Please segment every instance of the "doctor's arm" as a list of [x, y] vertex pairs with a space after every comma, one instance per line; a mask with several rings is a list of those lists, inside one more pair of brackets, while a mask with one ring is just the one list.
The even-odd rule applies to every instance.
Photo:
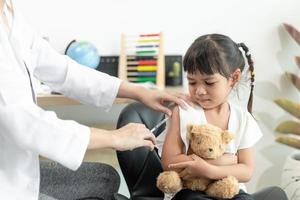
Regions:
[[[134, 99], [142, 102], [146, 105], [154, 109], [155, 110], [163, 112], [169, 115], [169, 117], [172, 113], [170, 109], [171, 108], [168, 108], [167, 103], [174, 103], [182, 107], [182, 108], [186, 108], [185, 102], [181, 101], [185, 98], [177, 94], [177, 96], [168, 94], [168, 93], [161, 91], [148, 89], [144, 87], [124, 81], [120, 84], [120, 88], [117, 96], [119, 97], [126, 98]], [[169, 107], [174, 107], [175, 106], [171, 106]]]
[[81, 65], [72, 60], [68, 57], [58, 53], [44, 40], [36, 36], [33, 41], [33, 52], [37, 52], [35, 56], [36, 63], [34, 71], [34, 76], [39, 80], [51, 87], [52, 90], [62, 93], [67, 96], [81, 101], [82, 103], [94, 105], [100, 107], [109, 108], [116, 97], [129, 98], [140, 101], [154, 109], [165, 113], [171, 116], [171, 111], [166, 107], [165, 103], [172, 102], [179, 105], [184, 108], [186, 106], [181, 99], [175, 96], [162, 91], [146, 89], [145, 87], [130, 83], [89, 68]]
[[5, 140], [9, 143], [15, 144], [25, 151], [31, 151], [50, 159], [56, 161], [69, 168], [75, 170], [80, 166], [87, 149], [104, 148], [113, 148], [119, 150], [127, 150], [142, 146], [148, 146], [153, 149], [154, 145], [154, 136], [142, 125], [134, 124], [130, 124], [121, 129], [113, 131], [107, 131], [99, 129], [90, 128], [71, 120], [62, 120], [58, 118], [54, 112], [49, 111], [45, 111], [32, 103], [23, 104], [0, 104], [0, 124], [1, 130], [0, 138]]

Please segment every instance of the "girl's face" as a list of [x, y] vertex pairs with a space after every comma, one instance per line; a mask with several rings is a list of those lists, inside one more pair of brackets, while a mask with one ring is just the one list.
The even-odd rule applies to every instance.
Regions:
[[218, 73], [211, 75], [202, 74], [198, 71], [192, 74], [188, 73], [187, 77], [189, 85], [189, 92], [191, 97], [194, 102], [199, 104], [203, 109], [211, 109], [216, 107], [220, 105], [226, 101], [229, 94], [235, 82], [233, 78], [226, 79], [226, 78]]

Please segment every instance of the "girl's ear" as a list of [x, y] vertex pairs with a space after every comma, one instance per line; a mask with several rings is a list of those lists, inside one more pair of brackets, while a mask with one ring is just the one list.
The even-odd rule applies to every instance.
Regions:
[[232, 88], [241, 78], [241, 70], [238, 68], [232, 73], [231, 78], [232, 82], [231, 84]]

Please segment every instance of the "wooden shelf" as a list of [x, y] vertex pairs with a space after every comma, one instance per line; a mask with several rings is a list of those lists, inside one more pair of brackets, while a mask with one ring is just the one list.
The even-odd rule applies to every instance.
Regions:
[[[38, 95], [37, 100], [38, 105], [41, 106], [55, 106], [72, 105], [81, 105], [81, 103], [75, 100], [70, 98], [63, 95], [58, 95], [46, 94], [44, 95]], [[114, 103], [114, 104], [118, 104], [127, 103], [133, 102], [133, 100], [120, 98], [117, 98]]]
[[[77, 101], [67, 97], [63, 95], [51, 94], [46, 94], [42, 95], [38, 95], [37, 101], [39, 106], [54, 106], [73, 105], [81, 105], [81, 103]], [[164, 91], [166, 91], [170, 93], [183, 92], [183, 88], [181, 87], [166, 87]], [[124, 104], [133, 102], [134, 100], [129, 99], [117, 98], [114, 103], [115, 104]]]

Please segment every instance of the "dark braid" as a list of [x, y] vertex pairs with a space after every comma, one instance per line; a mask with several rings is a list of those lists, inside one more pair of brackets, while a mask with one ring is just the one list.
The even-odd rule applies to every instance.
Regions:
[[238, 46], [239, 47], [240, 47], [244, 50], [246, 58], [247, 58], [248, 66], [249, 64], [249, 69], [251, 77], [251, 85], [250, 94], [248, 102], [248, 110], [251, 114], [252, 112], [253, 96], [254, 84], [255, 78], [254, 67], [254, 63], [252, 59], [251, 55], [247, 46], [243, 43], [239, 43]]

